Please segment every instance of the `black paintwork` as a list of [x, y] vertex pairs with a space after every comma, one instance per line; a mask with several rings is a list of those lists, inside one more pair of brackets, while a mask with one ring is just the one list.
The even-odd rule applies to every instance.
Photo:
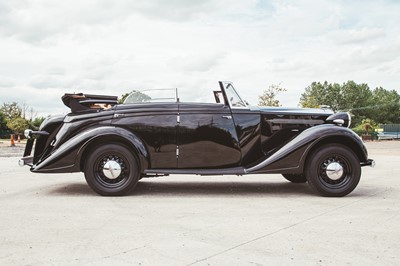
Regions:
[[205, 168], [222, 168], [239, 166], [241, 162], [241, 150], [233, 119], [226, 118], [231, 116], [230, 108], [222, 104], [201, 104], [179, 103], [179, 111], [180, 121], [177, 127], [177, 142], [179, 149], [178, 164], [178, 168], [182, 169]]
[[[302, 173], [307, 156], [315, 147], [324, 144], [340, 143], [348, 146], [358, 155], [361, 165], [368, 164], [367, 151], [358, 136], [346, 127], [336, 125], [331, 122], [335, 119], [347, 119], [345, 114], [334, 115], [329, 109], [315, 109], [256, 107], [235, 108], [230, 106], [224, 87], [224, 83], [220, 83], [224, 102], [212, 104], [204, 103], [145, 103], [116, 105], [109, 109], [81, 110], [62, 116], [56, 116], [46, 119], [41, 126], [40, 131], [49, 133], [37, 136], [31, 172], [78, 172], [84, 169], [86, 158], [93, 148], [104, 143], [120, 142], [139, 157], [142, 174], [170, 174], [175, 173], [208, 174], [290, 173]], [[23, 156], [30, 156], [33, 141], [29, 141]], [[99, 97], [104, 100], [104, 96]]]

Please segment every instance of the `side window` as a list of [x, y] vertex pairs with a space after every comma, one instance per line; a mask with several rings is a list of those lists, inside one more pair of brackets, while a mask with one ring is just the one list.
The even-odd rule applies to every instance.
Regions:
[[216, 103], [221, 103], [225, 100], [223, 100], [223, 96], [221, 91], [213, 91], [214, 95], [214, 96]]

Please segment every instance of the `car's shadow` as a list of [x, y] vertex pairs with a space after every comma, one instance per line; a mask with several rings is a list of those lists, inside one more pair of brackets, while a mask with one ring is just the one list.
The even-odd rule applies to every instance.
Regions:
[[223, 182], [219, 181], [195, 182], [145, 182], [140, 182], [132, 195], [254, 195], [277, 194], [310, 194], [309, 187], [305, 184], [295, 184], [283, 181], [281, 183], [261, 182], [231, 182], [227, 181]]
[[[296, 184], [284, 181], [280, 182], [239, 182], [219, 181], [191, 182], [179, 181], [161, 182], [150, 180], [140, 181], [132, 193], [127, 196], [189, 196], [232, 195], [242, 196], [245, 195], [261, 196], [266, 195], [305, 195], [303, 194], [313, 195], [307, 184]], [[73, 184], [63, 185], [48, 192], [53, 195], [97, 195], [89, 187], [86, 183]]]

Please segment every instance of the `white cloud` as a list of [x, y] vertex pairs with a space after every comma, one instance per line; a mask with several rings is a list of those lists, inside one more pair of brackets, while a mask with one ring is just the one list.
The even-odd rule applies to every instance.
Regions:
[[[284, 105], [297, 105], [300, 95], [312, 81], [344, 82], [350, 79], [359, 82], [367, 82], [371, 87], [380, 86], [389, 89], [399, 89], [400, 56], [400, 4], [395, 1], [318, 1], [304, 0], [292, 2], [277, 0], [230, 1], [226, 0], [190, 1], [177, 0], [171, 1], [156, 0], [144, 1], [77, 1], [57, 2], [46, 0], [32, 1], [0, 1], [0, 102], [15, 100], [30, 104], [44, 115], [60, 110], [64, 110], [60, 98], [63, 93], [83, 91], [89, 93], [118, 95], [137, 88], [178, 87], [184, 100], [212, 100], [211, 90], [216, 89], [218, 80], [232, 80], [250, 102], [257, 103], [257, 97], [271, 84], [281, 84], [289, 90], [280, 97]], [[19, 91], [15, 95], [8, 91]]]
[[364, 44], [370, 41], [380, 40], [381, 39], [385, 37], [386, 33], [384, 29], [380, 28], [360, 28], [362, 29], [350, 30], [349, 30], [337, 32], [332, 35], [332, 39], [338, 43], [339, 44]]

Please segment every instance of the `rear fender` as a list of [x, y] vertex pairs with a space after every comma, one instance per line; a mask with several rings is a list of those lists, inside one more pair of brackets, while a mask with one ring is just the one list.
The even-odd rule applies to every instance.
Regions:
[[142, 141], [134, 134], [126, 129], [110, 126], [105, 126], [88, 129], [73, 137], [64, 143], [57, 149], [48, 156], [39, 162], [31, 168], [31, 171], [36, 172], [80, 172], [83, 168], [82, 164], [84, 157], [93, 145], [100, 142], [116, 142], [120, 141], [127, 145], [137, 153], [142, 169], [146, 169], [149, 162], [149, 155]]

